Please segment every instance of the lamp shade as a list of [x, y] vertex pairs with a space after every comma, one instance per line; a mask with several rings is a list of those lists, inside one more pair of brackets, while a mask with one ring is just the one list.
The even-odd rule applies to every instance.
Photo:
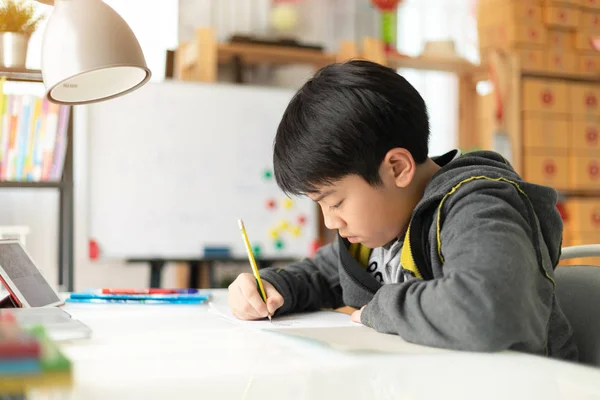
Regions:
[[151, 74], [138, 41], [130, 28], [117, 12], [100, 0], [55, 0], [55, 7], [47, 23], [42, 44], [42, 73], [49, 101], [62, 104], [83, 104], [107, 100], [127, 93], [140, 87], [150, 79]]

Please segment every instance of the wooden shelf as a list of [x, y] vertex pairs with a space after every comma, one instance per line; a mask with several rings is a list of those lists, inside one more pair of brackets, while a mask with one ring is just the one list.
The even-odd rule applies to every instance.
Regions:
[[600, 190], [558, 190], [560, 196], [569, 197], [600, 197]]
[[4, 77], [8, 80], [14, 81], [31, 82], [43, 82], [41, 70], [18, 69], [12, 68], [0, 68], [0, 77]]
[[0, 181], [0, 188], [51, 188], [62, 189], [72, 185], [72, 183], [59, 181], [55, 182], [51, 181], [45, 182], [39, 182], [17, 181]]
[[238, 43], [226, 43], [217, 45], [217, 55], [219, 63], [231, 63], [237, 56], [244, 65], [254, 65], [267, 63], [278, 65], [301, 64], [307, 64], [317, 66], [324, 66], [336, 61], [335, 55], [312, 49], [298, 48], [283, 46], [252, 44]]
[[525, 78], [531, 78], [550, 79], [563, 80], [575, 82], [583, 82], [596, 83], [600, 82], [600, 76], [592, 77], [594, 76], [589, 76], [569, 74], [549, 73], [532, 72], [526, 71], [522, 71], [521, 76]]
[[481, 67], [462, 59], [448, 59], [424, 57], [409, 57], [398, 55], [388, 55], [388, 62], [389, 66], [396, 69], [401, 68], [447, 72], [458, 74], [472, 73], [477, 71]]

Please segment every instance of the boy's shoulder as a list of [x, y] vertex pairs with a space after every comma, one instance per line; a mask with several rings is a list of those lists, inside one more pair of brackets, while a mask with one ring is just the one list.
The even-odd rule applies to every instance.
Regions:
[[509, 162], [501, 154], [491, 151], [479, 151], [461, 154], [457, 149], [441, 156], [432, 158], [441, 168], [432, 178], [427, 186], [424, 194], [424, 198], [431, 197], [441, 197], [465, 183], [480, 180], [504, 180], [508, 182], [521, 183], [523, 182], [522, 178], [516, 172]]

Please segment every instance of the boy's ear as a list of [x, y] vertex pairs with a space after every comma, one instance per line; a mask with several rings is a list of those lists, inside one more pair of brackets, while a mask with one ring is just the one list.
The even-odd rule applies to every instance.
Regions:
[[408, 150], [401, 148], [395, 148], [388, 151], [382, 164], [383, 169], [382, 173], [387, 175], [387, 179], [393, 180], [394, 184], [398, 187], [403, 188], [407, 187], [411, 184], [416, 172], [416, 164], [411, 154]]

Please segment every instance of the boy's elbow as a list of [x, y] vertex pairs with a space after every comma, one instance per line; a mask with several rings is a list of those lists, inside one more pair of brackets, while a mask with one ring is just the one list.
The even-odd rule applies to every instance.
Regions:
[[511, 349], [520, 349], [532, 352], [538, 352], [544, 347], [545, 337], [543, 325], [537, 328], [526, 321], [520, 321], [516, 318], [511, 320], [498, 319], [483, 321], [481, 320], [474, 324], [467, 330], [462, 338], [458, 337], [457, 342], [462, 350], [466, 351], [490, 353], [503, 351]]

